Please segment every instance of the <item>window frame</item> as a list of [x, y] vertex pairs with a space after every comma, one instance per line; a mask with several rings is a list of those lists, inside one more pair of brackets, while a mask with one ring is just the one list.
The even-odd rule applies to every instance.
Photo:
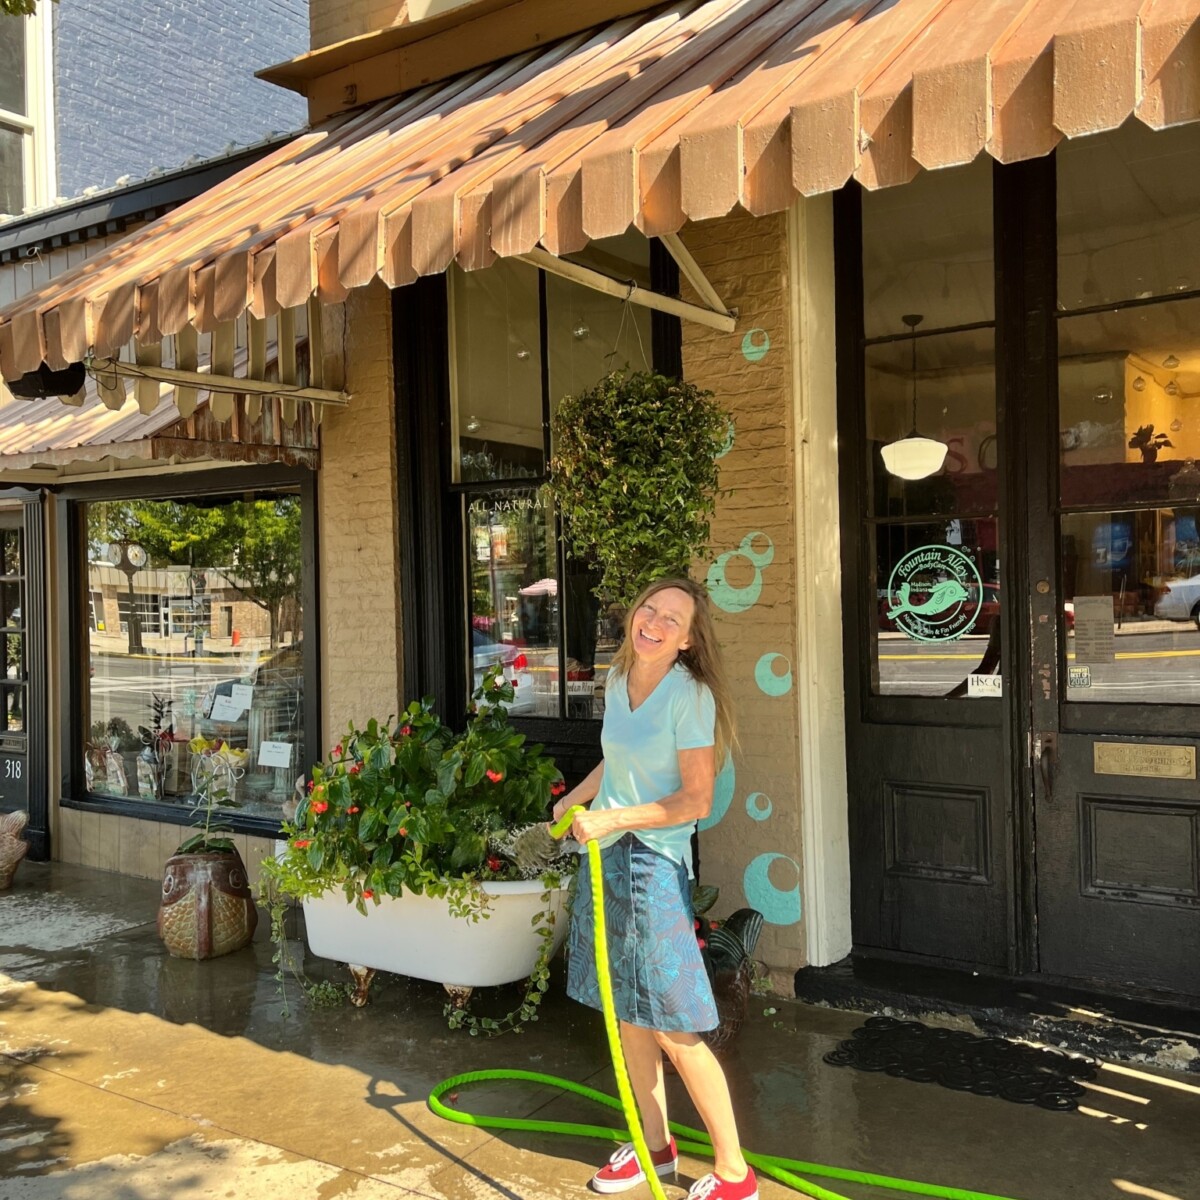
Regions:
[[[403, 700], [430, 695], [446, 723], [460, 728], [467, 718], [468, 628], [464, 495], [481, 486], [454, 484], [451, 469], [452, 406], [449, 290], [446, 275], [428, 276], [393, 292], [393, 375], [396, 397], [398, 490], [401, 519], [400, 562], [421, 563], [421, 571], [402, 570], [400, 580], [403, 638]], [[602, 722], [577, 718], [513, 716], [514, 726], [548, 747], [569, 779], [584, 774], [595, 765]], [[651, 311], [651, 361], [655, 370], [674, 377], [682, 377], [682, 328], [679, 318]], [[679, 295], [679, 268], [660, 242], [650, 239], [651, 286], [661, 294]], [[544, 310], [540, 324], [544, 372], [547, 368], [547, 329]], [[557, 553], [561, 572], [562, 540], [556, 517]], [[514, 480], [512, 486], [536, 486], [539, 480]], [[497, 490], [495, 484], [482, 484], [482, 490]]]
[[[67, 652], [60, 656], [57, 675], [59, 728], [65, 732], [59, 743], [60, 806], [177, 825], [191, 812], [182, 804], [90, 793], [86, 789], [81, 750], [85, 732], [85, 705], [88, 681], [84, 665], [88, 657], [89, 602], [86, 560], [85, 504], [112, 500], [163, 499], [201, 495], [237, 494], [249, 489], [264, 490], [274, 488], [297, 491], [301, 500], [301, 592], [305, 682], [303, 705], [304, 737], [296, 773], [310, 773], [324, 743], [321, 722], [317, 499], [316, 473], [296, 468], [265, 466], [248, 469], [200, 471], [184, 476], [156, 476], [64, 487], [56, 496], [58, 528], [63, 532], [57, 543], [56, 571], [65, 585], [57, 590], [56, 618]], [[222, 817], [234, 833], [276, 837], [282, 823], [261, 815], [242, 814], [233, 809]]]
[[20, 19], [25, 23], [26, 113], [22, 115], [0, 107], [0, 125], [16, 130], [22, 135], [24, 176], [23, 181], [23, 205], [25, 211], [47, 206], [54, 200], [57, 188], [54, 114], [53, 23], [49, 4], [39, 4], [35, 12]]

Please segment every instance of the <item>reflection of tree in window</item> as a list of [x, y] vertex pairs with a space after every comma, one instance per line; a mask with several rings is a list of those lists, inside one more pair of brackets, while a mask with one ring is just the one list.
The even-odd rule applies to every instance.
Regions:
[[[126, 538], [144, 545], [153, 564], [185, 566], [220, 572], [233, 589], [269, 615], [271, 648], [277, 648], [285, 631], [299, 632], [299, 594], [301, 575], [300, 500], [292, 494], [276, 494], [267, 498], [195, 501], [177, 500], [124, 500], [88, 506], [88, 536], [91, 558], [98, 558], [103, 545]], [[147, 605], [144, 616], [155, 623], [159, 621], [157, 605], [152, 613]]]

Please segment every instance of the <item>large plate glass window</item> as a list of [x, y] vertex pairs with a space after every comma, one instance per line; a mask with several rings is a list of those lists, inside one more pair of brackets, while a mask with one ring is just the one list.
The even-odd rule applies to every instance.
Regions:
[[50, 15], [39, 4], [36, 12], [27, 16], [0, 16], [0, 216], [21, 214], [27, 207], [48, 202], [53, 194], [53, 170], [47, 145], [50, 85], [45, 67], [49, 60]]
[[875, 695], [978, 698], [997, 695], [1000, 684], [999, 504], [995, 372], [994, 293], [990, 166], [982, 161], [970, 167], [926, 174], [907, 186], [862, 195], [867, 489], [862, 502], [868, 549], [866, 567], [871, 645], [871, 690]]
[[1193, 126], [1157, 132], [1132, 122], [1114, 134], [1065, 143], [1058, 152], [1059, 483], [1066, 697], [1070, 702], [1200, 703], [1200, 293], [1200, 183], [1194, 165], [1200, 155], [1200, 133]]
[[[597, 576], [588, 563], [565, 554], [560, 546], [555, 516], [542, 491], [551, 454], [550, 421], [562, 397], [590, 386], [613, 368], [650, 369], [652, 349], [649, 311], [516, 262], [502, 261], [485, 270], [467, 273], [453, 267], [450, 273], [451, 349], [451, 476], [464, 511], [469, 687], [475, 688], [489, 665], [502, 664], [518, 682], [515, 715], [589, 720], [603, 716], [604, 679], [621, 630], [611, 606], [596, 592]], [[612, 277], [649, 286], [649, 242], [637, 234], [596, 242], [575, 259]]]
[[193, 793], [192, 770], [205, 748], [222, 753], [234, 780], [235, 813], [278, 818], [305, 764], [301, 497], [290, 490], [274, 490], [225, 496], [114, 500], [85, 504], [87, 696], [82, 754], [89, 793], [185, 804]]

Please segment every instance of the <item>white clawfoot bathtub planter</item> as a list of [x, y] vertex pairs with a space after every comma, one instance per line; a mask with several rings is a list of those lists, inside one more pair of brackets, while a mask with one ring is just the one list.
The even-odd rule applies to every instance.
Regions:
[[[367, 916], [361, 915], [339, 890], [303, 900], [308, 946], [314, 955], [349, 964], [360, 986], [355, 1004], [364, 1004], [371, 974], [379, 970], [444, 984], [458, 1000], [464, 1000], [472, 987], [506, 984], [528, 978], [536, 963], [543, 943], [533, 919], [546, 909], [542, 899], [546, 889], [541, 881], [489, 882], [481, 885], [488, 896], [488, 916], [472, 921], [451, 915], [446, 899], [408, 893], [396, 898], [384, 895], [378, 905], [367, 900]], [[550, 910], [554, 915], [553, 946], [556, 951], [566, 935], [566, 884], [551, 893]]]

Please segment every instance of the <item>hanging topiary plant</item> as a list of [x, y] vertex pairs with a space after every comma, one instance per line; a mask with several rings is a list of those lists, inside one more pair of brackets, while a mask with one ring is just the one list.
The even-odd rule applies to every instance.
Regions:
[[647, 582], [666, 575], [685, 574], [692, 560], [706, 554], [712, 517], [719, 492], [717, 459], [727, 444], [731, 418], [707, 393], [690, 384], [655, 373], [615, 371], [605, 376], [593, 388], [562, 399], [553, 422], [555, 445], [549, 488], [561, 515], [567, 547], [575, 555], [596, 565], [602, 577], [597, 592], [626, 606]]

